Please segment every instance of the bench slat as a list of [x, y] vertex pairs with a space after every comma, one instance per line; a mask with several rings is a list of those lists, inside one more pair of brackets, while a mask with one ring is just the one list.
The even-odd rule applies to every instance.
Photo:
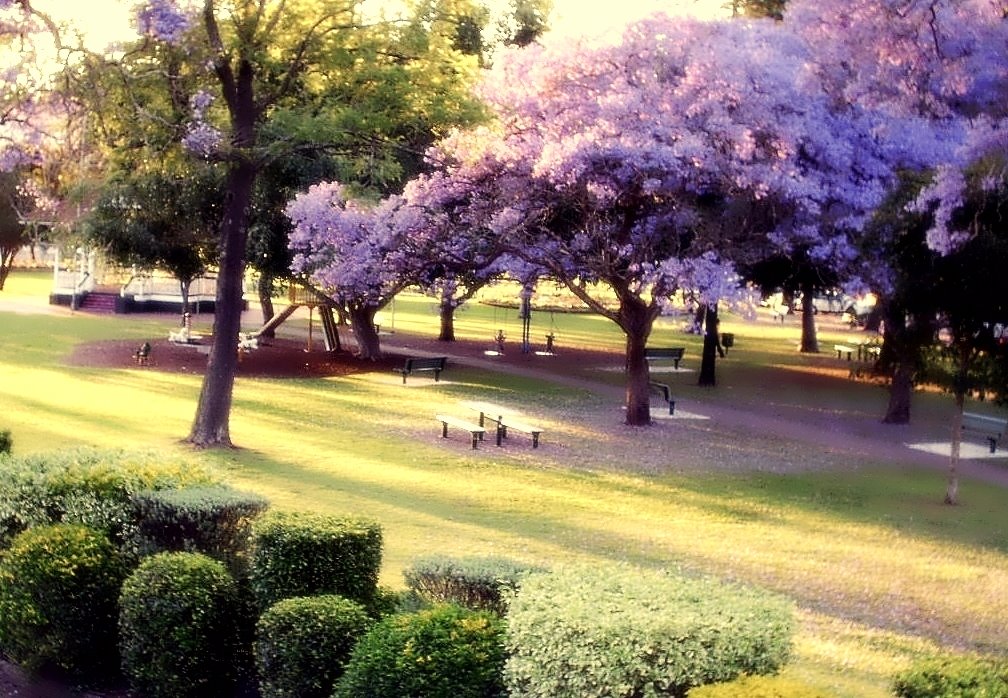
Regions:
[[987, 439], [990, 449], [990, 453], [995, 453], [998, 443], [1008, 429], [1008, 419], [989, 416], [975, 413], [963, 412], [962, 419], [962, 430], [979, 433]]
[[685, 347], [654, 347], [652, 348], [645, 348], [645, 358], [647, 361], [664, 360], [669, 360], [673, 361], [674, 367], [678, 371], [679, 362], [683, 359]]
[[447, 361], [447, 357], [410, 357], [406, 358], [402, 369], [396, 369], [396, 371], [401, 373], [403, 378], [403, 384], [406, 384], [406, 380], [407, 376], [414, 372], [421, 371], [433, 371], [435, 380], [438, 383], [440, 372], [445, 369]]
[[481, 441], [486, 430], [481, 426], [453, 416], [440, 414], [435, 416], [435, 420], [442, 422], [442, 438], [448, 438], [448, 426], [450, 425], [461, 429], [470, 433], [472, 438], [472, 448], [475, 450], [480, 439]]

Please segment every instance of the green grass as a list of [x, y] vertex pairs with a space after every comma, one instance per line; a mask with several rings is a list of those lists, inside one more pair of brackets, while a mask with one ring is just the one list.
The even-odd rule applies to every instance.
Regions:
[[[603, 401], [580, 391], [459, 367], [443, 385], [423, 381], [404, 389], [395, 375], [367, 374], [338, 379], [296, 380], [237, 379], [231, 429], [239, 449], [191, 453], [192, 457], [225, 469], [235, 484], [263, 493], [276, 507], [371, 516], [382, 523], [386, 542], [382, 582], [401, 588], [401, 571], [413, 558], [430, 553], [504, 555], [532, 562], [615, 560], [743, 581], [787, 593], [801, 609], [796, 660], [785, 673], [851, 698], [887, 696], [890, 676], [920, 655], [966, 650], [1008, 653], [1008, 519], [1003, 488], [963, 479], [963, 507], [944, 507], [942, 473], [859, 460], [825, 460], [819, 467], [788, 473], [703, 469], [693, 451], [670, 455], [668, 467], [653, 474], [611, 468], [603, 455], [645, 448], [646, 430], [591, 431], [555, 415], [603, 407]], [[63, 360], [75, 343], [104, 338], [141, 338], [165, 332], [175, 319], [95, 318], [82, 314], [24, 315], [0, 311], [0, 428], [11, 428], [15, 454], [77, 446], [157, 448], [167, 453], [188, 452], [179, 442], [189, 431], [201, 378], [139, 369], [99, 370], [67, 366]], [[771, 375], [774, 402], [792, 409], [808, 404], [864, 411], [866, 395], [878, 404], [879, 388], [837, 379], [812, 394], [800, 379], [807, 371], [835, 367], [828, 357], [799, 357], [794, 351], [796, 329], [730, 323], [739, 345], [719, 368], [720, 385], [715, 391], [679, 386], [692, 400], [751, 405], [766, 401], [765, 387]], [[440, 442], [431, 414], [474, 398], [520, 403], [548, 429], [550, 447], [469, 450], [463, 439]], [[623, 341], [614, 328], [592, 316], [556, 314], [552, 325], [559, 337], [618, 349]], [[432, 301], [406, 294], [396, 302], [395, 331], [436, 332]], [[798, 457], [786, 441], [753, 437], [737, 443], [710, 443], [744, 464], [753, 453]], [[473, 304], [459, 319], [459, 335], [490, 339], [503, 311]], [[0, 302], [47, 293], [46, 277], [14, 272]], [[686, 343], [697, 357], [700, 339], [676, 333], [673, 321], [662, 322], [658, 343]], [[942, 396], [921, 396], [921, 419], [941, 421]], [[718, 441], [721, 433], [694, 428], [682, 438]], [[504, 331], [519, 332], [516, 316]]]

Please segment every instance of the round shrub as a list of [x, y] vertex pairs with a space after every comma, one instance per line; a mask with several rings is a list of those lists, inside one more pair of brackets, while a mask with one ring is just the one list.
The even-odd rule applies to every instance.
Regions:
[[132, 497], [136, 527], [129, 547], [144, 555], [170, 551], [200, 552], [223, 562], [235, 576], [246, 576], [248, 568], [248, 550], [252, 521], [268, 507], [268, 501], [256, 494], [236, 490], [226, 485], [210, 485], [139, 492]]
[[253, 527], [251, 581], [261, 608], [265, 608], [282, 599], [323, 594], [334, 594], [369, 605], [377, 594], [377, 583], [381, 560], [382, 536], [380, 526], [375, 522], [300, 512], [269, 512], [256, 521]]
[[428, 556], [416, 560], [403, 574], [408, 588], [423, 600], [432, 603], [455, 603], [474, 610], [487, 610], [503, 615], [506, 611], [507, 599], [511, 597], [524, 578], [533, 572], [540, 572], [544, 570], [505, 558], [493, 557], [466, 557]]
[[263, 698], [328, 698], [332, 693], [335, 682], [341, 676], [354, 645], [371, 624], [370, 617], [360, 604], [336, 595], [322, 595], [313, 597], [300, 597], [283, 600], [273, 605], [260, 618], [256, 629], [255, 655], [260, 683], [260, 693]]
[[732, 680], [742, 674], [773, 674], [790, 657], [793, 610], [784, 600], [741, 587], [620, 566], [569, 568], [526, 578], [509, 607], [507, 628], [509, 657], [505, 675], [511, 697], [578, 698], [588, 695], [623, 697], [646, 695], [683, 696], [693, 686]]
[[377, 624], [359, 641], [334, 694], [334, 698], [492, 698], [506, 695], [502, 678], [505, 655], [503, 645], [503, 623], [495, 614], [470, 611], [454, 605], [444, 605], [415, 613], [390, 616]]
[[1008, 698], [1008, 662], [997, 663], [978, 659], [961, 657], [949, 657], [920, 660], [895, 677], [893, 687], [896, 696], [900, 698]]
[[9, 454], [12, 449], [12, 436], [10, 430], [0, 430], [0, 454]]
[[745, 676], [730, 682], [704, 685], [690, 690], [687, 694], [688, 698], [832, 698], [832, 694], [796, 680], [775, 676]]
[[31, 529], [14, 537], [9, 549], [0, 554], [0, 648], [5, 655], [31, 671], [54, 670], [80, 680], [100, 682], [117, 675], [116, 626], [116, 600], [126, 570], [119, 553], [104, 534], [81, 525], [62, 524]]
[[232, 690], [237, 649], [238, 610], [237, 587], [229, 572], [221, 563], [200, 553], [159, 553], [144, 560], [123, 584], [120, 599], [119, 627], [122, 668], [136, 693], [150, 698], [227, 695]]

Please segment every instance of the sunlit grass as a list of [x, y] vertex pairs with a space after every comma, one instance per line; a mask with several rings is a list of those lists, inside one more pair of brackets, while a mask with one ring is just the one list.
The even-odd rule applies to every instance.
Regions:
[[[964, 480], [965, 506], [941, 506], [941, 474], [858, 461], [782, 473], [705, 470], [696, 443], [740, 464], [774, 455], [789, 461], [811, 456], [769, 434], [725, 441], [714, 426], [680, 426], [684, 451], [669, 454], [669, 467], [661, 473], [620, 472], [610, 460], [632, 465], [634, 449], [647, 448], [646, 431], [595, 430], [590, 421], [558, 417], [571, 412], [589, 415], [608, 408], [600, 397], [542, 382], [458, 367], [437, 384], [420, 380], [404, 389], [396, 375], [368, 374], [338, 379], [237, 379], [231, 429], [239, 449], [191, 453], [226, 470], [236, 485], [264, 493], [276, 507], [370, 516], [382, 524], [386, 541], [382, 582], [401, 587], [401, 569], [425, 553], [505, 555], [540, 563], [579, 560], [616, 560], [732, 579], [773, 589], [794, 599], [800, 608], [795, 662], [785, 671], [850, 698], [887, 696], [890, 676], [918, 655], [967, 649], [1008, 653], [1008, 523], [1003, 488]], [[67, 366], [63, 360], [75, 343], [104, 338], [141, 338], [163, 332], [174, 319], [96, 318], [80, 314], [28, 315], [0, 312], [0, 428], [12, 429], [16, 454], [76, 446], [158, 448], [166, 453], [189, 452], [179, 441], [189, 431], [201, 378], [140, 369], [100, 370]], [[719, 366], [719, 388], [696, 389], [684, 375], [672, 378], [690, 400], [753, 405], [761, 402], [847, 413], [876, 411], [885, 394], [876, 387], [831, 377], [811, 394], [801, 375], [836, 363], [829, 354], [806, 358], [795, 354], [796, 328], [730, 322], [739, 344]], [[534, 452], [528, 447], [470, 449], [466, 437], [441, 441], [433, 414], [481, 398], [514, 405], [545, 425], [552, 442]], [[552, 322], [559, 337], [591, 338], [600, 345], [619, 350], [623, 340], [606, 320], [566, 314]], [[437, 332], [432, 300], [406, 295], [396, 305], [395, 332]], [[459, 318], [459, 335], [489, 338], [502, 311], [475, 304]], [[673, 320], [663, 321], [659, 343], [687, 344], [698, 358], [699, 339], [678, 333]], [[940, 419], [942, 395], [920, 406], [925, 419]], [[26, 293], [12, 275], [13, 293]]]

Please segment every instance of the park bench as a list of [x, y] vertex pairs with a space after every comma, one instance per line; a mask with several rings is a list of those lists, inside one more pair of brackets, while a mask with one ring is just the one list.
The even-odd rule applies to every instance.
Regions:
[[145, 342], [137, 348], [133, 355], [135, 362], [139, 365], [147, 365], [148, 363], [151, 351], [151, 346], [149, 342]]
[[516, 431], [527, 434], [532, 438], [532, 448], [537, 448], [543, 429], [538, 426], [528, 424], [513, 415], [508, 414], [505, 409], [495, 405], [484, 403], [476, 403], [469, 405], [479, 413], [479, 426], [484, 427], [487, 420], [496, 423], [496, 446], [503, 446], [503, 439], [507, 438], [509, 430]]
[[451, 426], [461, 429], [470, 433], [472, 440], [472, 447], [475, 451], [478, 441], [482, 440], [485, 430], [483, 426], [471, 423], [462, 419], [448, 415], [439, 415], [435, 418], [442, 423], [442, 438], [448, 438], [448, 427]]
[[841, 344], [836, 344], [832, 347], [837, 353], [837, 357], [838, 359], [842, 358], [842, 354], [846, 354], [847, 361], [851, 361], [853, 354], [856, 350], [856, 349], [847, 345]]
[[671, 389], [669, 385], [664, 383], [654, 381], [650, 381], [649, 385], [651, 390], [658, 392], [669, 405], [669, 414], [674, 415], [675, 401], [671, 393]]
[[962, 432], [978, 433], [988, 441], [991, 454], [995, 453], [997, 445], [1008, 427], [1008, 421], [1004, 418], [993, 417], [969, 412], [963, 412], [962, 419]]
[[685, 351], [685, 347], [670, 347], [666, 348], [645, 348], [645, 358], [648, 362], [661, 361], [666, 361], [671, 360], [676, 371], [679, 367], [679, 363], [682, 359]]
[[405, 386], [407, 376], [420, 371], [433, 371], [436, 383], [438, 381], [440, 372], [446, 368], [447, 357], [410, 357], [406, 358], [402, 369], [394, 369], [403, 375], [403, 383]]

